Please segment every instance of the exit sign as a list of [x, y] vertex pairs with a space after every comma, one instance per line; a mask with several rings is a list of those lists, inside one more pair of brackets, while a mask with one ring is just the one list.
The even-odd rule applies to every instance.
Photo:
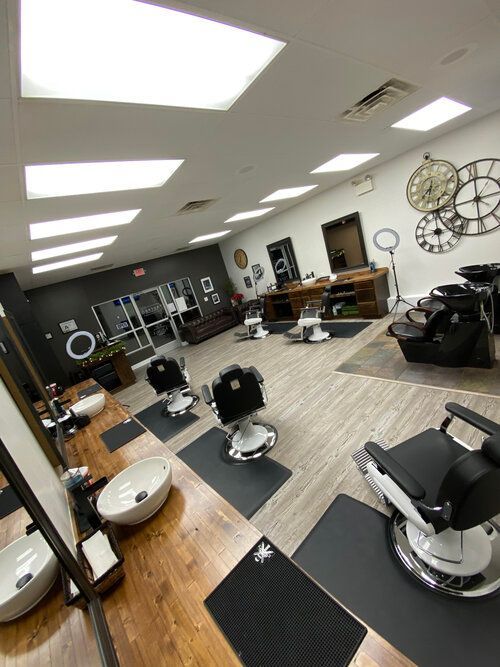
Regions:
[[133, 275], [136, 277], [144, 276], [145, 275], [145, 271], [144, 268], [140, 267], [133, 270]]

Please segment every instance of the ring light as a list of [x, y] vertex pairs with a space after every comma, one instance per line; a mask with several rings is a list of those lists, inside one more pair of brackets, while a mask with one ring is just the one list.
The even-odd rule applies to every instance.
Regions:
[[275, 263], [274, 269], [277, 275], [285, 272], [287, 271], [287, 265], [284, 259], [282, 258]]
[[[373, 237], [373, 242], [376, 247], [380, 250], [386, 252], [394, 252], [400, 243], [400, 238], [398, 233], [394, 230], [390, 228], [382, 228], [375, 233]], [[388, 234], [393, 237], [393, 242], [388, 244], [381, 242], [381, 238], [384, 234]]]
[[[89, 332], [85, 331], [77, 331], [72, 334], [67, 341], [66, 346], [66, 351], [68, 355], [72, 358], [77, 360], [81, 360], [86, 358], [91, 355], [94, 350], [96, 346], [96, 340], [93, 334]], [[90, 341], [90, 345], [89, 349], [82, 354], [78, 354], [73, 351], [72, 346], [73, 342], [79, 337], [83, 337], [88, 339]]]

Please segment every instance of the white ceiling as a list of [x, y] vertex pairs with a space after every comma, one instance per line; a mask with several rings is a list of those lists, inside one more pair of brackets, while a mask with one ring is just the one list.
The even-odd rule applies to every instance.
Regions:
[[[105, 235], [107, 231], [81, 233], [31, 243], [28, 232], [28, 223], [142, 207], [142, 211], [132, 224], [109, 231], [120, 235], [97, 264], [119, 266], [172, 253], [195, 236], [224, 229], [223, 221], [237, 212], [258, 208], [258, 201], [278, 188], [320, 183], [318, 187], [300, 201], [367, 170], [368, 166], [342, 173], [309, 175], [311, 170], [341, 152], [381, 152], [380, 157], [368, 164], [373, 166], [500, 108], [500, 0], [306, 0], [200, 0], [183, 2], [156, 0], [155, 4], [182, 9], [283, 39], [288, 45], [226, 113], [124, 104], [19, 99], [17, 19], [17, 0], [0, 0], [0, 212], [1, 246], [0, 271], [14, 271], [24, 290], [90, 273], [89, 264], [33, 276], [31, 272], [30, 251]], [[23, 164], [159, 158], [183, 158], [187, 160], [163, 188], [27, 201], [24, 193]], [[336, 121], [337, 115], [394, 75], [421, 86], [418, 91], [363, 125]], [[471, 112], [425, 134], [391, 129], [390, 124], [444, 94], [474, 108]], [[217, 198], [215, 205], [200, 214], [175, 216], [176, 211], [190, 200]], [[445, 55], [466, 45], [471, 48], [468, 56], [446, 67], [438, 63]], [[234, 233], [260, 222], [262, 218], [229, 224]], [[266, 218], [295, 204], [296, 200], [275, 202], [276, 208]], [[240, 175], [239, 170], [249, 165], [255, 168]]]

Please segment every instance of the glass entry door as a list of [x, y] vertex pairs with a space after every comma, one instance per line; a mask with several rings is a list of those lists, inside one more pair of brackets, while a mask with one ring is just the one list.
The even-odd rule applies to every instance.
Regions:
[[162, 353], [178, 347], [180, 343], [176, 327], [172, 319], [166, 303], [158, 288], [154, 288], [138, 293], [131, 295], [140, 319], [145, 329], [147, 335], [156, 351]]

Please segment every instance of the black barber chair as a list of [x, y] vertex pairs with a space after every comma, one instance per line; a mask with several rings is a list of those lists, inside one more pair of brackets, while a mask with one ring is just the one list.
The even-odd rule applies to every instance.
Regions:
[[198, 396], [191, 393], [189, 382], [190, 378], [185, 365], [184, 356], [178, 361], [172, 357], [156, 356], [150, 360], [146, 373], [146, 381], [155, 389], [157, 396], [167, 392], [167, 398], [164, 399], [165, 406], [162, 411], [162, 416], [170, 416], [174, 417], [183, 414], [195, 407], [199, 400]]
[[[366, 466], [367, 480], [381, 491], [385, 499], [395, 507], [389, 526], [389, 542], [398, 562], [421, 582], [430, 588], [453, 596], [476, 597], [492, 594], [500, 588], [500, 527], [493, 519], [500, 511], [500, 425], [456, 403], [446, 403], [446, 409], [449, 414], [439, 429], [431, 428], [389, 449], [384, 449], [374, 442], [367, 442], [364, 449], [371, 459]], [[487, 435], [479, 449], [473, 449], [448, 433], [448, 428], [455, 416]]]
[[233, 427], [227, 438], [226, 453], [230, 458], [240, 462], [254, 459], [263, 455], [273, 447], [277, 439], [277, 430], [271, 425], [254, 423], [252, 419], [253, 415], [264, 408], [268, 402], [261, 374], [254, 367], [242, 368], [238, 365], [231, 365], [220, 371], [219, 376], [212, 382], [212, 395], [207, 385], [202, 385], [202, 392], [205, 402], [211, 407], [218, 422], [225, 427]]
[[[495, 345], [489, 322], [484, 313], [484, 303], [490, 299], [491, 286], [487, 284], [474, 284], [467, 283], [462, 285], [447, 285], [434, 288], [428, 297], [419, 301], [423, 306], [410, 309], [405, 316], [410, 322], [400, 321], [390, 324], [387, 334], [397, 339], [406, 361], [452, 367], [473, 367], [492, 368], [495, 360]], [[419, 321], [414, 318], [423, 314], [423, 321]]]
[[491, 308], [491, 312], [493, 323], [492, 329], [494, 333], [500, 333], [500, 263], [489, 263], [491, 264], [469, 265], [471, 266], [460, 267], [456, 273], [467, 281], [474, 283], [488, 283], [492, 285]]
[[323, 292], [320, 301], [308, 301], [306, 307], [301, 309], [300, 315], [296, 325], [301, 328], [300, 333], [285, 332], [284, 336], [289, 339], [295, 341], [302, 341], [308, 343], [319, 343], [330, 339], [334, 335], [321, 329], [321, 323], [324, 316], [331, 314], [331, 286], [326, 286]]

